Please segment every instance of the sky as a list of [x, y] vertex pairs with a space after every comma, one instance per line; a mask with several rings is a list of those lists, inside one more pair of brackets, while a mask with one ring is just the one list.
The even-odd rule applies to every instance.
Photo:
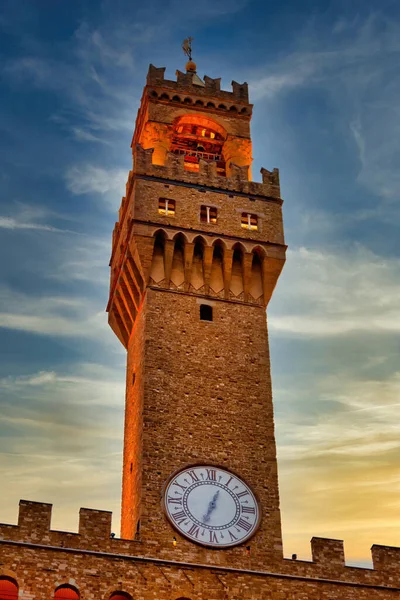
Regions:
[[281, 0], [199, 0], [189, 3], [176, 0], [5, 0], [0, 3], [0, 400], [0, 522], [16, 523], [19, 498], [54, 503], [52, 528], [76, 531], [80, 506], [113, 510], [113, 531], [119, 532], [124, 396], [125, 351], [107, 325], [108, 268], [112, 231], [131, 162], [130, 141], [149, 62], [166, 68], [167, 79], [186, 64], [180, 42], [191, 34], [199, 76], [222, 77], [222, 88], [229, 90], [231, 80], [248, 82], [253, 109], [253, 179], [260, 181], [259, 168], [280, 168], [286, 240], [289, 247], [286, 265], [268, 309], [285, 556], [309, 559], [311, 536], [344, 539], [347, 563], [369, 565], [371, 544], [400, 545], [400, 234], [400, 6], [396, 0]]

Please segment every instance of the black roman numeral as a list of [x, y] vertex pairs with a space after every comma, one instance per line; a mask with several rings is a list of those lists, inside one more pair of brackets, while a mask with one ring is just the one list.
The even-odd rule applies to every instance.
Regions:
[[219, 543], [216, 533], [212, 531], [209, 531], [210, 540], [210, 543]]
[[241, 507], [242, 513], [255, 514], [255, 507], [251, 507], [245, 506], [242, 503]]
[[248, 532], [251, 529], [252, 525], [248, 523], [248, 522], [241, 518], [240, 518], [238, 522], [236, 524], [237, 527], [241, 527], [243, 529]]
[[192, 536], [198, 538], [199, 531], [200, 529], [198, 525], [192, 524], [191, 528], [189, 529], [187, 533]]
[[216, 481], [216, 470], [212, 469], [206, 469], [207, 473], [207, 480]]
[[168, 496], [168, 504], [175, 504], [182, 505], [182, 499], [180, 498], [174, 498], [170, 496]]
[[178, 523], [176, 524], [181, 524], [182, 522], [186, 520], [187, 516], [185, 512], [184, 511], [180, 511], [177, 513], [172, 514], [173, 519]]
[[193, 471], [188, 471], [188, 474], [191, 478], [193, 482], [195, 482], [199, 481], [199, 479], [196, 473], [192, 470]]
[[241, 492], [236, 494], [238, 498], [240, 498], [246, 495], [249, 495], [249, 492], [246, 490], [245, 490]]

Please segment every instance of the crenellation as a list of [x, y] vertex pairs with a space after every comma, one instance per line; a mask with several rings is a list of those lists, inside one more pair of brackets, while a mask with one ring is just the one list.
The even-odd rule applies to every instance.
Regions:
[[[50, 524], [52, 505], [43, 503], [21, 500], [19, 525], [0, 524], [0, 568], [0, 576], [10, 576], [11, 562], [1, 563], [1, 554], [10, 542], [49, 547], [48, 553], [53, 552], [52, 548], [63, 550], [75, 550], [79, 552], [97, 552], [124, 557], [152, 557], [150, 539], [145, 546], [138, 535], [135, 540], [111, 537], [111, 526], [112, 512], [81, 507], [79, 514], [79, 533], [51, 530]], [[400, 587], [400, 548], [378, 545], [372, 545], [373, 568], [353, 567], [346, 566], [342, 540], [313, 537], [311, 541], [312, 561], [281, 559], [276, 559], [273, 566], [278, 578], [280, 572], [285, 576], [290, 573], [295, 577], [329, 579], [346, 582], [353, 582], [359, 585], [382, 585], [384, 576], [386, 582], [388, 577], [392, 586]], [[184, 555], [176, 549], [173, 553], [160, 553], [160, 560], [185, 561]], [[251, 557], [245, 567], [254, 568], [257, 563], [257, 555], [256, 546], [251, 545]], [[19, 553], [16, 545], [15, 554]]]
[[164, 67], [156, 67], [150, 63], [149, 67], [146, 81], [148, 85], [159, 85], [163, 83], [164, 81], [165, 72], [166, 68]]
[[248, 103], [249, 97], [248, 90], [248, 86], [247, 81], [240, 85], [237, 81], [232, 81], [231, 86], [232, 84], [232, 92], [233, 94], [239, 101]]
[[95, 539], [99, 541], [110, 538], [111, 533], [111, 525], [112, 513], [108, 511], [104, 511], [84, 508], [81, 508], [79, 514], [79, 533], [83, 538], [93, 540]]
[[[179, 70], [176, 71], [176, 80], [165, 79], [165, 68], [157, 68], [150, 64], [147, 79], [147, 85], [156, 88], [177, 93], [182, 92], [186, 92], [201, 97], [224, 100], [232, 104], [239, 104], [242, 108], [246, 107], [246, 110], [240, 113], [244, 116], [250, 116], [252, 106], [249, 102], [248, 85], [245, 81], [243, 84], [232, 81], [232, 91], [225, 90], [221, 90], [221, 78], [214, 78], [204, 75], [204, 85], [200, 85], [198, 80], [196, 84], [196, 78], [194, 72], [183, 72]], [[168, 98], [172, 101], [172, 96]]]
[[395, 547], [380, 545], [373, 545], [371, 549], [372, 558], [373, 564], [373, 568], [377, 570], [389, 572], [400, 576], [400, 547]]
[[177, 86], [180, 86], [184, 88], [193, 86], [192, 85], [193, 75], [193, 73], [184, 73], [178, 70], [176, 72], [177, 82]]
[[236, 163], [231, 162], [230, 165], [231, 174], [231, 178], [237, 182], [240, 188], [241, 182], [248, 181], [249, 170], [249, 166], [247, 165], [240, 166], [235, 164]]
[[221, 87], [221, 78], [212, 78], [206, 75], [205, 74], [203, 78], [205, 83], [205, 88], [208, 89], [213, 92], [220, 91]]
[[52, 508], [52, 504], [21, 500], [19, 504], [18, 525], [20, 532], [29, 535], [34, 539], [40, 539], [44, 536], [48, 535], [50, 528]]
[[311, 541], [312, 557], [314, 562], [321, 565], [330, 570], [340, 568], [345, 566], [344, 546], [343, 541], [339, 540], [317, 537], [313, 537]]
[[270, 172], [263, 168], [263, 183], [248, 180], [249, 165], [238, 166], [231, 162], [231, 177], [224, 177], [217, 174], [215, 164], [203, 160], [199, 161], [199, 172], [191, 172], [185, 169], [183, 156], [168, 152], [165, 165], [157, 165], [152, 163], [153, 148], [144, 149], [141, 145], [137, 143], [134, 154], [134, 175], [143, 175], [186, 182], [196, 185], [202, 185], [239, 192], [251, 195], [269, 198], [280, 199], [279, 172], [277, 168]]
[[279, 190], [280, 184], [279, 173], [279, 169], [275, 168], [274, 168], [272, 172], [262, 167], [260, 170], [262, 177], [262, 179], [263, 183], [269, 185], [277, 187]]

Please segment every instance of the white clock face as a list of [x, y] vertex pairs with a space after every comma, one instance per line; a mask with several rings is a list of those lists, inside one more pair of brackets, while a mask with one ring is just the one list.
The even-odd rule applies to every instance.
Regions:
[[248, 539], [254, 533], [258, 526], [260, 518], [260, 512], [257, 501], [252, 491], [240, 478], [225, 469], [213, 466], [195, 465], [184, 469], [173, 476], [166, 485], [163, 500], [166, 513], [170, 521], [179, 532], [191, 540], [201, 544], [218, 548], [233, 546], [241, 543]]

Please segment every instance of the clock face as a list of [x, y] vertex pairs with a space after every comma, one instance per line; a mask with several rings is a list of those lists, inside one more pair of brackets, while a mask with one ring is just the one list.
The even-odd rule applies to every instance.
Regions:
[[174, 527], [182, 534], [192, 541], [208, 546], [219, 548], [233, 546], [241, 543], [248, 539], [257, 529], [260, 519], [260, 510], [253, 492], [240, 478], [225, 469], [214, 466], [200, 465], [195, 465], [186, 468], [175, 474], [166, 484], [163, 500], [166, 515]]

